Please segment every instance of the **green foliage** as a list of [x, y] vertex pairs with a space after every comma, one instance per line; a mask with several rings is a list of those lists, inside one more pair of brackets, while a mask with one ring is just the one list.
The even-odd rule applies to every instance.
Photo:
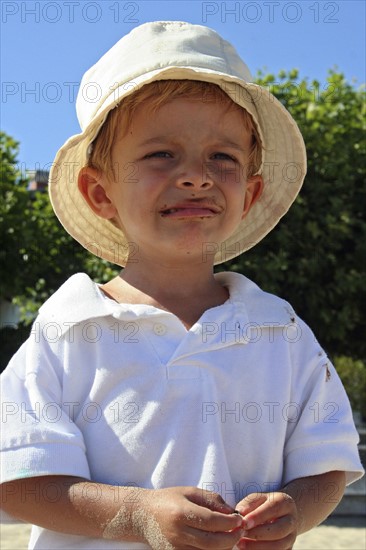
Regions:
[[365, 96], [363, 89], [356, 90], [345, 81], [343, 75], [330, 71], [327, 84], [322, 89], [317, 81], [300, 80], [295, 70], [288, 73], [282, 72], [277, 79], [272, 75], [258, 75], [258, 83], [268, 88], [285, 105], [295, 118], [304, 137], [308, 156], [308, 171], [302, 191], [289, 212], [279, 224], [261, 243], [243, 255], [223, 265], [221, 269], [234, 269], [253, 279], [263, 288], [287, 299], [312, 328], [323, 345], [331, 355], [347, 355], [357, 358], [366, 358], [365, 319], [363, 312], [365, 301], [364, 263], [366, 257], [365, 186], [365, 137], [364, 130]]
[[18, 149], [18, 144], [10, 137], [3, 133], [0, 133], [0, 166], [1, 174], [0, 183], [1, 187], [0, 218], [1, 229], [0, 238], [0, 267], [1, 271], [0, 286], [0, 295], [3, 297], [11, 297], [19, 292], [19, 279], [14, 276], [13, 267], [17, 266], [20, 258], [19, 245], [26, 231], [26, 223], [23, 215], [19, 215], [27, 210], [29, 203], [29, 194], [26, 189], [26, 181], [23, 180], [17, 168], [17, 162], [16, 157]]
[[1, 224], [0, 243], [0, 267], [2, 275], [0, 282], [0, 294], [2, 298], [10, 300], [19, 307], [22, 322], [28, 324], [32, 322], [40, 306], [68, 277], [77, 272], [86, 271], [97, 281], [104, 282], [117, 273], [110, 264], [93, 257], [66, 233], [54, 214], [47, 193], [27, 191], [27, 180], [23, 178], [17, 170], [18, 143], [2, 132], [0, 136], [2, 170], [1, 175], [1, 187], [0, 220]]
[[7, 365], [10, 360], [14, 354], [24, 341], [28, 338], [29, 334], [29, 327], [21, 324], [18, 328], [7, 326], [3, 327], [0, 331], [0, 346], [1, 350], [0, 359], [0, 374]]
[[353, 410], [361, 413], [362, 417], [366, 420], [366, 364], [360, 360], [354, 360], [350, 357], [343, 356], [335, 357], [334, 364], [337, 371], [344, 385], [350, 400], [351, 404]]

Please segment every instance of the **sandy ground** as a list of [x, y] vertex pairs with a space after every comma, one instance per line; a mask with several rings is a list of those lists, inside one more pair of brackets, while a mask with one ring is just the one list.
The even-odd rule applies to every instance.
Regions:
[[[299, 537], [294, 547], [294, 550], [366, 550], [366, 521], [365, 517], [358, 517], [349, 516], [345, 517], [331, 517], [322, 525]], [[26, 550], [30, 531], [30, 526], [26, 525], [2, 525], [0, 532], [0, 546], [1, 550]]]

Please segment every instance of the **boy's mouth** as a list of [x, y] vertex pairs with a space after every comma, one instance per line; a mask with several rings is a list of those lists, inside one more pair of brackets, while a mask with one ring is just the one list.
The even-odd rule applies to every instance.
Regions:
[[169, 207], [164, 208], [160, 210], [160, 214], [164, 217], [201, 217], [211, 217], [216, 215], [220, 213], [222, 209], [215, 205], [206, 203], [197, 202], [197, 203], [192, 202], [190, 203], [180, 204]]

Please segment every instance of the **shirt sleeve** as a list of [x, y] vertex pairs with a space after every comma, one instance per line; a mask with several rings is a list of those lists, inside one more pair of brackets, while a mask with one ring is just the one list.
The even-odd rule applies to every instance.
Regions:
[[63, 375], [60, 357], [62, 353], [62, 343], [58, 342], [56, 351], [42, 335], [41, 331], [32, 330], [31, 335], [14, 356], [1, 376], [1, 392], [2, 396], [1, 411], [1, 475], [0, 479], [2, 483], [23, 478], [48, 475], [70, 475], [90, 479], [90, 474], [83, 437], [82, 433], [70, 417], [63, 396], [62, 381]]
[[284, 460], [285, 467], [283, 483], [285, 484], [296, 478], [319, 474], [337, 470], [346, 472], [346, 483], [350, 484], [360, 478], [364, 472], [357, 447], [359, 436], [354, 424], [350, 403], [341, 381], [333, 365], [307, 325], [300, 320], [294, 330], [295, 337], [291, 336], [290, 350], [294, 374], [292, 383], [294, 400], [288, 410], [288, 430]]

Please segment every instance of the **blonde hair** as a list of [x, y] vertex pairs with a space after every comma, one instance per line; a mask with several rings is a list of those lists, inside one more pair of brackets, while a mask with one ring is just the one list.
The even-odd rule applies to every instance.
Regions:
[[247, 177], [257, 173], [261, 164], [262, 147], [258, 131], [250, 114], [236, 103], [217, 85], [209, 82], [188, 80], [160, 80], [148, 84], [123, 99], [116, 107], [110, 111], [101, 129], [93, 142], [87, 165], [99, 170], [108, 176], [113, 175], [112, 148], [118, 136], [126, 134], [130, 126], [134, 113], [141, 104], [147, 102], [152, 112], [156, 112], [161, 106], [177, 98], [200, 100], [206, 103], [226, 102], [229, 108], [233, 107], [237, 108], [243, 120], [243, 126], [252, 134], [252, 140], [248, 158]]

